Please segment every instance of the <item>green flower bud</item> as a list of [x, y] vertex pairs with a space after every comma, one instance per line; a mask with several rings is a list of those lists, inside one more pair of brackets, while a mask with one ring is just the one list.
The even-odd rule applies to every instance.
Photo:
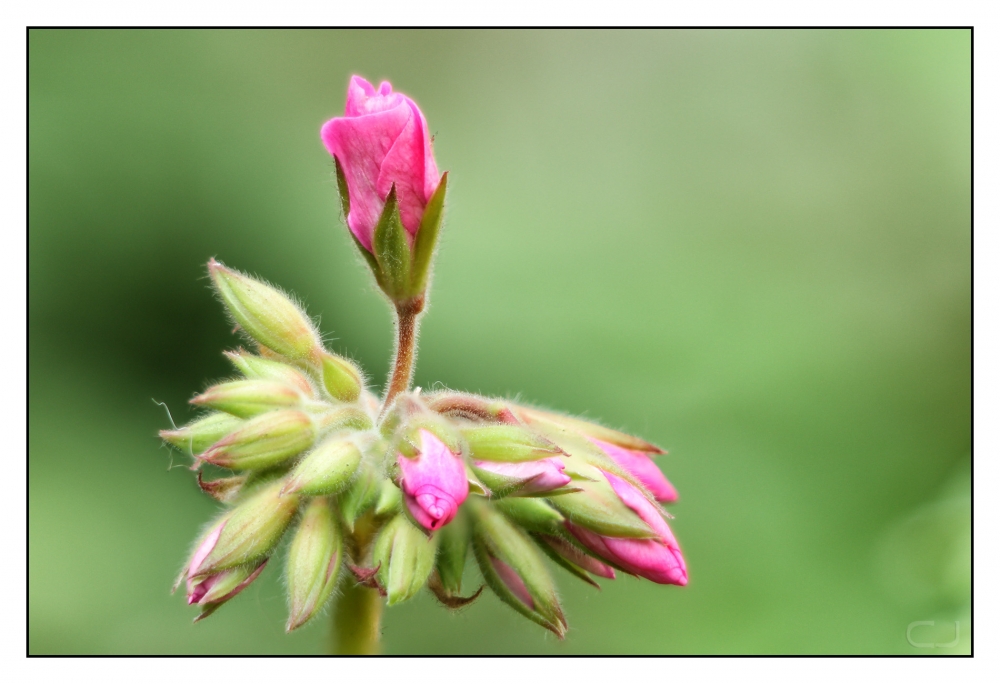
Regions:
[[503, 513], [513, 522], [517, 525], [531, 531], [552, 534], [559, 534], [563, 528], [564, 516], [556, 510], [544, 500], [539, 498], [519, 498], [515, 497], [502, 499], [494, 502], [494, 506]]
[[642, 439], [593, 423], [578, 418], [527, 407], [518, 406], [513, 411], [526, 423], [533, 425], [552, 425], [569, 432], [585, 435], [627, 449], [653, 454], [660, 454], [665, 453], [662, 449]]
[[186, 572], [189, 577], [195, 577], [242, 565], [255, 565], [268, 557], [280, 540], [295, 514], [300, 498], [292, 494], [281, 495], [282, 482], [273, 482], [262, 486], [244, 501], [218, 519], [202, 539], [193, 555]]
[[512, 462], [532, 461], [563, 454], [562, 450], [550, 441], [524, 428], [511, 425], [488, 425], [465, 428], [461, 431], [470, 446], [471, 456], [474, 460]]
[[447, 594], [456, 595], [460, 593], [466, 559], [471, 536], [471, 530], [467, 516], [460, 509], [459, 513], [450, 523], [439, 530], [437, 534], [439, 541], [439, 548], [436, 561], [436, 567], [442, 587]]
[[197, 622], [212, 614], [223, 604], [233, 598], [257, 578], [269, 561], [265, 559], [257, 565], [246, 565], [225, 569], [209, 575], [203, 575], [189, 582], [188, 603], [202, 606], [202, 611], [193, 621]]
[[345, 430], [362, 431], [370, 430], [374, 427], [374, 423], [370, 415], [360, 407], [354, 406], [339, 406], [332, 409], [328, 409], [314, 416], [319, 430], [325, 432]]
[[224, 413], [212, 413], [189, 424], [177, 430], [164, 430], [159, 433], [160, 437], [173, 446], [193, 454], [200, 454], [214, 444], [240, 427], [245, 422], [234, 416]]
[[498, 597], [518, 612], [563, 638], [568, 626], [557, 597], [554, 584], [535, 546], [526, 535], [486, 502], [474, 500], [469, 507], [474, 519], [473, 534], [475, 555], [486, 583]]
[[402, 515], [398, 515], [385, 526], [376, 540], [373, 553], [373, 560], [379, 568], [377, 575], [380, 582], [386, 589], [390, 606], [408, 599], [415, 595], [426, 583], [433, 569], [437, 544], [436, 538], [429, 539], [423, 531], [412, 524]]
[[354, 364], [334, 354], [325, 351], [320, 354], [320, 361], [323, 383], [326, 390], [334, 399], [346, 402], [354, 402], [359, 398], [363, 384], [362, 374]]
[[288, 477], [284, 492], [297, 492], [305, 495], [314, 496], [334, 493], [346, 487], [354, 476], [362, 457], [361, 451], [352, 439], [342, 434], [337, 434], [322, 441], [297, 464]]
[[316, 436], [316, 430], [310, 417], [300, 411], [284, 410], [269, 412], [245, 422], [242, 427], [208, 449], [199, 458], [212, 464], [236, 470], [264, 469], [277, 465], [310, 448]]
[[274, 381], [283, 383], [296, 389], [308, 398], [314, 398], [315, 392], [311, 383], [305, 375], [295, 368], [285, 363], [255, 355], [241, 349], [234, 352], [225, 352], [226, 357], [232, 362], [235, 367], [249, 379]]
[[301, 402], [301, 396], [298, 391], [282, 383], [265, 380], [239, 380], [214, 385], [202, 394], [195, 397], [189, 402], [195, 405], [216, 409], [242, 418], [249, 418], [274, 409], [294, 407]]
[[453, 392], [441, 392], [428, 395], [425, 400], [428, 406], [432, 411], [453, 417], [458, 417], [476, 421], [485, 421], [515, 425], [520, 424], [519, 420], [504, 402], [472, 394]]
[[301, 626], [322, 609], [336, 584], [343, 555], [343, 546], [330, 504], [325, 497], [316, 497], [311, 502], [303, 515], [290, 547], [287, 565], [287, 582], [290, 610], [286, 630], [291, 631]]
[[299, 360], [313, 357], [322, 346], [318, 333], [310, 320], [289, 297], [275, 288], [239, 272], [227, 268], [212, 258], [208, 265], [209, 272], [216, 289], [236, 323], [256, 342], [290, 359]]

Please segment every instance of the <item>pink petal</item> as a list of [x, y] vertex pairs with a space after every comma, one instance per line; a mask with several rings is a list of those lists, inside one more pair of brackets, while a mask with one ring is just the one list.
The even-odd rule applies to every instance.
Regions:
[[517, 598], [527, 605], [530, 609], [534, 610], [534, 601], [522, 579], [511, 567], [499, 559], [491, 556], [490, 560], [495, 570], [503, 582]]
[[401, 485], [409, 509], [417, 521], [427, 529], [436, 530], [451, 521], [468, 494], [468, 483], [464, 462], [454, 454], [432, 433], [426, 430], [420, 430], [421, 448], [417, 458], [411, 459], [399, 453], [396, 458], [402, 472]]
[[528, 482], [517, 494], [523, 495], [545, 492], [565, 486], [571, 482], [571, 478], [563, 473], [565, 466], [557, 457], [539, 460], [514, 463], [481, 461], [475, 462], [478, 468], [507, 477]]
[[675, 502], [678, 497], [676, 490], [663, 474], [650, 457], [643, 452], [626, 449], [588, 436], [588, 439], [603, 450], [609, 457], [639, 480], [659, 502]]
[[187, 571], [188, 576], [191, 577], [197, 574], [201, 565], [215, 547], [227, 521], [223, 520], [209, 533], [196, 550], [193, 555]]

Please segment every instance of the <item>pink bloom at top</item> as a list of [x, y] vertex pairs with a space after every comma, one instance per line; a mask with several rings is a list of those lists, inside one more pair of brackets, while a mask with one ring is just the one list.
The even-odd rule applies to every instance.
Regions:
[[610, 473], [604, 472], [605, 476], [622, 502], [631, 509], [659, 536], [655, 539], [620, 538], [603, 536], [567, 521], [565, 526], [580, 542], [594, 553], [631, 573], [661, 584], [686, 585], [688, 580], [685, 562], [672, 532], [660, 513], [639, 490], [624, 480]]
[[428, 530], [434, 531], [449, 523], [468, 494], [469, 488], [464, 462], [431, 432], [421, 429], [419, 433], [421, 438], [420, 453], [412, 459], [398, 453], [397, 461], [402, 472], [401, 487], [407, 508], [419, 524]]
[[415, 103], [405, 95], [394, 93], [389, 82], [382, 82], [377, 90], [363, 78], [354, 75], [349, 83], [344, 117], [337, 117], [325, 123], [321, 130], [321, 138], [329, 152], [339, 160], [347, 182], [350, 207], [347, 223], [351, 231], [366, 249], [371, 252], [373, 234], [391, 188], [394, 184], [402, 223], [410, 236], [416, 235], [427, 203], [439, 184], [440, 178], [431, 147], [431, 138], [425, 118]]
[[586, 437], [593, 443], [603, 450], [610, 458], [640, 481], [659, 502], [672, 503], [678, 500], [677, 491], [655, 464], [649, 456], [642, 452], [623, 448], [591, 437]]

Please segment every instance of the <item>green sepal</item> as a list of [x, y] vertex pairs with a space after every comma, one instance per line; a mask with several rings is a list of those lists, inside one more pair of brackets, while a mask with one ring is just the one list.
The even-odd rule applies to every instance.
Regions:
[[438, 532], [439, 544], [436, 566], [442, 587], [449, 595], [458, 595], [461, 590], [462, 579], [471, 535], [470, 525], [464, 510], [460, 508], [457, 516], [447, 525]]
[[301, 403], [302, 396], [298, 390], [284, 383], [268, 380], [248, 379], [221, 383], [210, 387], [203, 393], [190, 400], [190, 404], [226, 412], [239, 418], [250, 418], [275, 409], [292, 408]]
[[297, 389], [307, 397], [313, 398], [315, 393], [314, 389], [308, 378], [295, 368], [282, 362], [254, 355], [242, 349], [235, 351], [223, 352], [232, 364], [249, 379], [266, 380], [280, 382]]
[[494, 506], [503, 513], [516, 524], [530, 531], [551, 534], [560, 534], [565, 517], [541, 498], [525, 498], [513, 497], [494, 502]]
[[447, 188], [448, 173], [444, 172], [441, 177], [439, 184], [427, 204], [416, 235], [414, 241], [410, 293], [415, 296], [425, 291], [432, 266], [434, 254], [438, 240]]
[[392, 480], [382, 480], [379, 493], [375, 504], [374, 511], [375, 517], [384, 518], [398, 514], [402, 509], [402, 493]]
[[344, 524], [348, 531], [354, 532], [355, 521], [376, 503], [380, 490], [380, 480], [373, 467], [364, 459], [357, 470], [357, 475], [348, 488], [338, 496], [338, 503]]
[[354, 402], [359, 398], [363, 385], [361, 373], [356, 366], [345, 359], [327, 352], [322, 352], [320, 361], [323, 384], [329, 395], [336, 400], [346, 402]]
[[546, 500], [572, 523], [593, 531], [601, 535], [613, 537], [644, 538], [656, 538], [657, 534], [634, 512], [619, 499], [607, 481], [591, 481], [574, 479], [573, 485], [583, 491], [556, 496]]
[[555, 563], [569, 572], [573, 575], [594, 587], [600, 589], [600, 585], [593, 579], [589, 573], [579, 566], [565, 558], [547, 543], [541, 535], [531, 533], [531, 537], [546, 555]]
[[316, 497], [311, 502], [302, 517], [289, 549], [287, 564], [287, 586], [290, 608], [286, 631], [291, 631], [301, 626], [321, 610], [335, 587], [343, 555], [343, 546], [338, 526], [333, 516], [332, 509], [326, 497]]
[[397, 201], [395, 185], [393, 185], [386, 199], [386, 203], [374, 231], [372, 243], [375, 258], [382, 276], [380, 284], [384, 292], [394, 301], [400, 301], [409, 297], [411, 262], [412, 258], [405, 229], [402, 224]]
[[263, 470], [280, 464], [310, 448], [316, 436], [316, 430], [312, 420], [304, 413], [293, 410], [269, 411], [243, 423], [240, 428], [215, 444], [199, 456], [200, 459], [219, 466], [236, 470]]
[[403, 515], [397, 515], [383, 528], [376, 540], [373, 551], [373, 561], [379, 569], [377, 575], [388, 596], [388, 605], [393, 605], [411, 598], [425, 585], [433, 569], [437, 545], [437, 538], [428, 538], [424, 532], [413, 525]]
[[561, 449], [550, 441], [522, 427], [511, 425], [485, 425], [465, 428], [461, 432], [469, 445], [471, 457], [475, 460], [507, 462], [517, 462], [532, 461], [564, 454]]

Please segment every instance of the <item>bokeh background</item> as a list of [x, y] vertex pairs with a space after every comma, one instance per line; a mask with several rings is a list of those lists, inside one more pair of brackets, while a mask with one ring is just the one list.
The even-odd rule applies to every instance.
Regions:
[[217, 507], [198, 492], [183, 458], [161, 447], [155, 433], [169, 424], [162, 400], [179, 424], [193, 415], [185, 402], [210, 381], [233, 373], [220, 353], [238, 344], [208, 288], [203, 265], [211, 255], [298, 293], [339, 351], [358, 360], [377, 383], [386, 377], [392, 324], [340, 223], [332, 162], [317, 138], [320, 124], [341, 112], [349, 75], [387, 80], [419, 102], [431, 125], [439, 167], [452, 171], [446, 222], [431, 308], [423, 329], [416, 383], [510, 396], [593, 417], [643, 435], [671, 450], [658, 462], [682, 493], [672, 523], [688, 559], [692, 582], [683, 590], [622, 577], [596, 591], [557, 569], [571, 630], [562, 643], [489, 596], [453, 615], [425, 595], [386, 612], [386, 653], [968, 653], [971, 649], [971, 37], [969, 31], [31, 31], [29, 35], [29, 653], [319, 653], [327, 636], [325, 620], [285, 636], [285, 598], [277, 567], [210, 619], [192, 627], [193, 610], [168, 591], [195, 535]]

